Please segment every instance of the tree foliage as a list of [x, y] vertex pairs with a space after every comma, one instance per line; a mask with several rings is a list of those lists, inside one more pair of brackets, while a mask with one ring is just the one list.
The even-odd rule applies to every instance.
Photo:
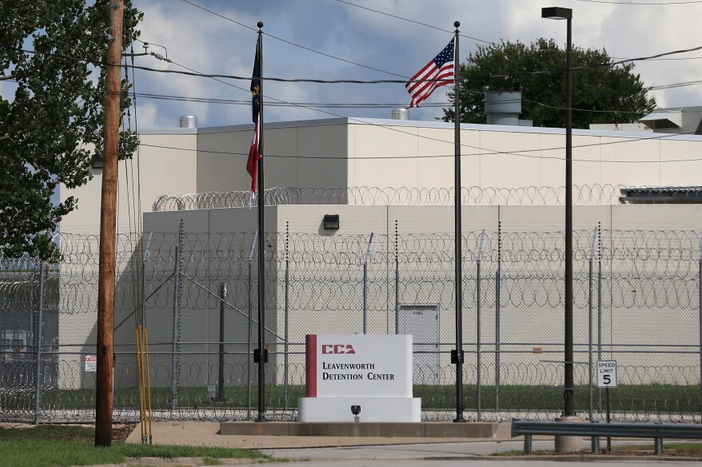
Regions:
[[[485, 123], [484, 90], [505, 91], [522, 91], [522, 118], [533, 121], [534, 126], [551, 127], [565, 127], [566, 77], [566, 51], [558, 47], [554, 41], [541, 38], [528, 46], [520, 42], [504, 42], [478, 47], [475, 53], [470, 54], [466, 63], [459, 66], [459, 73], [461, 89], [461, 121], [468, 123]], [[633, 123], [656, 107], [655, 98], [649, 98], [639, 75], [633, 72], [634, 64], [615, 64], [605, 50], [585, 49], [575, 47], [572, 54], [573, 104], [573, 128], [588, 128], [591, 123]], [[444, 109], [444, 121], [453, 121], [455, 113], [452, 109]], [[455, 93], [448, 92], [450, 101], [454, 102]]]
[[[60, 184], [70, 189], [81, 186], [91, 179], [92, 157], [101, 157], [103, 144], [103, 106], [106, 99], [105, 66], [108, 45], [109, 1], [61, 0], [1, 0], [0, 5], [0, 216], [0, 256], [17, 257], [27, 254], [45, 259], [57, 259], [57, 249], [51, 238], [61, 218], [76, 208], [76, 198], [70, 197], [60, 204], [51, 198]], [[126, 0], [124, 14], [123, 43], [126, 49], [138, 35], [136, 26], [142, 15]], [[136, 134], [123, 131], [120, 137], [120, 158], [129, 157], [138, 145]], [[122, 108], [126, 109], [130, 104], [127, 97], [128, 83], [123, 81]]]

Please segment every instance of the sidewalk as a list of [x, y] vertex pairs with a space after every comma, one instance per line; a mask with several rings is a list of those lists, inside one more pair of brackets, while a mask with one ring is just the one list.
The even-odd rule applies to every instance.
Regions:
[[[563, 462], [596, 462], [604, 466], [619, 467], [644, 463], [654, 463], [661, 466], [699, 465], [699, 459], [693, 458], [658, 456], [593, 456], [586, 453], [563, 455], [500, 457], [490, 457], [494, 453], [511, 450], [520, 451], [522, 447], [522, 437], [511, 439], [509, 423], [499, 425], [493, 438], [379, 437], [310, 436], [219, 435], [221, 424], [217, 422], [157, 422], [152, 424], [152, 444], [225, 447], [229, 448], [256, 449], [275, 458], [306, 462], [311, 467], [318, 467], [336, 464], [340, 467], [364, 467], [368, 465], [414, 467], [439, 461], [448, 467], [462, 465], [469, 460], [487, 462], [493, 467], [516, 467], [538, 465], [559, 465]], [[126, 464], [111, 467], [136, 467], [142, 465], [165, 467], [192, 467], [205, 465], [202, 458], [160, 459], [142, 458], [132, 459]], [[553, 437], [535, 437], [534, 449], [553, 449]], [[246, 465], [257, 462], [249, 460], [222, 459], [222, 467]], [[138, 424], [126, 442], [139, 444], [141, 432]], [[262, 431], [256, 423], [251, 421], [253, 431]], [[617, 444], [641, 443], [637, 441], [618, 441]], [[589, 441], [583, 438], [583, 449], [587, 449]]]
[[[268, 436], [251, 434], [243, 435], [219, 435], [221, 424], [217, 422], [154, 422], [151, 426], [153, 444], [201, 446], [253, 449], [270, 449], [324, 447], [359, 446], [458, 443], [486, 441], [505, 441], [510, 440], [510, 424], [500, 424], [493, 438], [476, 438], [454, 437], [361, 437], [339, 436]], [[138, 424], [126, 441], [128, 443], [141, 443], [141, 429]], [[255, 422], [250, 422], [255, 429]], [[273, 424], [278, 422], [266, 422]]]

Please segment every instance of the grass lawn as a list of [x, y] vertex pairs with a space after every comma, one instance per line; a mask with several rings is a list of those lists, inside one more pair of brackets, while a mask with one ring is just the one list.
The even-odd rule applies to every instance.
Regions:
[[[647, 444], [625, 445], [613, 446], [611, 453], [606, 452], [604, 448], [606, 437], [600, 437], [600, 454], [616, 456], [655, 456], [653, 443]], [[664, 439], [663, 446], [663, 455], [671, 457], [689, 457], [702, 458], [702, 443], [666, 442]], [[491, 454], [497, 457], [522, 456], [523, 450], [512, 450]], [[533, 450], [531, 455], [538, 456], [548, 456], [557, 454], [552, 450]], [[589, 448], [578, 453], [576, 455], [591, 454]]]
[[122, 441], [113, 441], [112, 446], [108, 448], [94, 446], [94, 431], [93, 427], [55, 425], [41, 425], [36, 427], [0, 427], [0, 467], [58, 467], [124, 463], [127, 457], [156, 457], [160, 458], [197, 457], [205, 458], [209, 465], [218, 465], [217, 459], [239, 458], [256, 459], [268, 459], [258, 451], [237, 449], [198, 447], [127, 444]]

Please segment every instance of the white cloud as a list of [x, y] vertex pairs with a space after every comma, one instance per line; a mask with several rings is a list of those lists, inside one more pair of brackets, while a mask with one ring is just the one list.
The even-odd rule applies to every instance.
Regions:
[[[233, 2], [192, 0], [204, 7], [254, 29], [259, 20], [264, 22], [264, 77], [342, 79], [389, 79], [395, 74], [409, 77], [441, 50], [451, 37], [450, 33], [351, 6], [332, 0], [240, 0]], [[253, 62], [256, 32], [183, 2], [136, 0], [137, 6], [145, 12], [141, 39], [167, 46], [170, 59], [204, 73], [250, 76]], [[573, 8], [573, 40], [575, 45], [586, 48], [604, 48], [614, 57], [639, 57], [698, 45], [697, 22], [702, 15], [702, 5], [654, 7], [630, 4], [621, 5], [563, 0], [562, 6]], [[501, 39], [529, 43], [538, 37], [552, 38], [559, 44], [565, 44], [565, 23], [541, 18], [542, 0], [500, 0], [478, 3], [461, 0], [348, 0], [366, 7], [452, 31], [454, 20], [460, 20], [462, 35], [496, 43]], [[269, 82], [263, 87], [268, 100], [275, 98], [288, 102], [393, 103], [400, 107], [407, 104], [408, 96], [402, 84], [372, 85], [349, 85]], [[226, 80], [225, 84], [206, 79], [144, 72], [137, 72], [137, 91], [180, 96], [248, 100], [248, 80]], [[196, 114], [202, 126], [250, 123], [249, 105], [221, 105], [185, 102], [141, 100], [141, 104], [149, 104], [153, 125], [176, 126], [179, 115]], [[637, 62], [635, 70], [647, 86], [702, 79], [701, 60]], [[702, 85], [658, 91], [653, 93], [661, 105], [702, 105]], [[296, 108], [270, 106], [266, 110], [266, 121], [324, 117], [329, 115]], [[389, 117], [390, 109], [332, 109], [334, 115]], [[414, 109], [411, 117], [430, 119], [442, 115], [441, 109]], [[465, 37], [461, 39], [460, 57], [464, 58], [475, 49], [476, 41]], [[180, 69], [152, 59], [141, 58], [140, 63], [156, 68]], [[445, 88], [429, 98], [432, 103], [445, 101]], [[324, 56], [290, 44], [286, 40], [328, 55]], [[353, 63], [359, 63], [388, 73], [357, 66]]]

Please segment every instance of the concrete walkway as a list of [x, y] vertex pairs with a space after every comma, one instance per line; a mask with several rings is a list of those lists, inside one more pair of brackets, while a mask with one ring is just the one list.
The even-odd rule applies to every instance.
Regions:
[[[217, 422], [156, 422], [151, 424], [152, 444], [202, 446], [255, 449], [328, 447], [382, 445], [432, 444], [451, 443], [466, 443], [466, 437], [387, 437], [319, 436], [270, 436], [255, 434], [227, 435], [220, 435], [221, 424]], [[499, 424], [493, 436], [488, 438], [472, 438], [471, 441], [503, 441], [510, 440], [510, 424]], [[125, 442], [130, 443], [141, 443], [141, 428], [139, 424]], [[253, 422], [243, 422], [237, 425], [251, 425], [250, 433], [254, 433], [262, 426]], [[266, 428], [270, 428], [279, 422], [268, 422]]]
[[[486, 463], [492, 467], [513, 467], [543, 465], [560, 465], [564, 462], [595, 462], [599, 465], [611, 467], [622, 467], [653, 463], [659, 466], [673, 466], [700, 465], [699, 459], [666, 458], [658, 456], [630, 457], [592, 456], [587, 454], [516, 457], [489, 457], [496, 452], [522, 450], [521, 438], [510, 439], [510, 424], [500, 424], [495, 431], [494, 436], [488, 439], [474, 439], [443, 437], [361, 437], [339, 436], [271, 436], [251, 434], [237, 435], [219, 435], [221, 424], [216, 422], [157, 422], [152, 424], [152, 443], [159, 444], [255, 449], [275, 458], [293, 460], [307, 467], [317, 467], [333, 465], [337, 467], [389, 466], [408, 467], [434, 465], [440, 460], [442, 467], [463, 465], [470, 460]], [[135, 459], [119, 467], [134, 467], [142, 465], [176, 467], [191, 467], [204, 465], [202, 459], [179, 459], [165, 460], [149, 458]], [[553, 438], [534, 440], [534, 450], [552, 450], [554, 446]], [[249, 460], [223, 459], [221, 466], [237, 466], [253, 463]], [[140, 443], [141, 430], [138, 426], [126, 441], [130, 443]], [[583, 450], [589, 449], [589, 440], [583, 439]], [[252, 431], [262, 430], [253, 421]], [[645, 444], [645, 440], [635, 440], [635, 444]], [[628, 441], [618, 441], [614, 444], [624, 444]]]

